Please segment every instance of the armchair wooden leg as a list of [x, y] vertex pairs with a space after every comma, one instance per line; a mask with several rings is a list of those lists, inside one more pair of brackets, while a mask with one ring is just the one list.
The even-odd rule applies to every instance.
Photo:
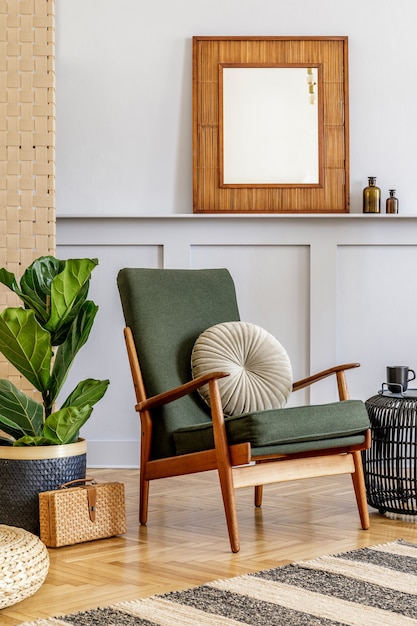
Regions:
[[213, 427], [213, 432], [216, 452], [217, 466], [221, 489], [231, 548], [232, 552], [237, 553], [240, 549], [240, 543], [236, 507], [232, 464], [227, 439], [222, 406], [217, 380], [214, 379], [209, 381]]
[[237, 553], [240, 549], [240, 544], [236, 506], [235, 494], [234, 489], [232, 471], [230, 467], [219, 467], [218, 469], [221, 488], [229, 536], [230, 544], [232, 552]]
[[257, 485], [255, 486], [254, 499], [254, 503], [255, 507], [261, 507], [262, 505], [263, 491], [263, 485]]
[[369, 517], [369, 512], [367, 503], [366, 490], [364, 478], [364, 474], [362, 461], [361, 452], [357, 451], [352, 453], [355, 467], [355, 472], [351, 474], [358, 508], [362, 527], [365, 530], [369, 529], [370, 524]]
[[[139, 507], [139, 523], [146, 526], [148, 515], [149, 485], [150, 481], [145, 478], [146, 475], [147, 463], [150, 457], [152, 426], [152, 422], [148, 411], [144, 411], [140, 413], [141, 425], [141, 438], [140, 461], [140, 478]], [[143, 389], [140, 395], [139, 393], [139, 397], [145, 397], [145, 393]]]
[[147, 525], [148, 511], [149, 489], [149, 481], [144, 479], [143, 473], [141, 468], [140, 473], [140, 482], [139, 489], [140, 487], [139, 500], [139, 521], [141, 525]]

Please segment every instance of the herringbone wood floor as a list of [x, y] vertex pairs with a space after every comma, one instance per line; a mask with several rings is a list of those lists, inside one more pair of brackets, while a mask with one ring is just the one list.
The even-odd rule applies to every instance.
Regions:
[[126, 485], [128, 529], [126, 536], [50, 550], [50, 569], [45, 583], [35, 595], [20, 603], [0, 611], [0, 626], [11, 626], [37, 618], [68, 613], [127, 600], [194, 586], [214, 579], [234, 576], [328, 553], [344, 551], [403, 538], [417, 542], [417, 523], [386, 519], [372, 510], [370, 531], [361, 531], [349, 476], [315, 479], [265, 487], [263, 509], [254, 509], [252, 489], [238, 491], [238, 510], [242, 548], [238, 555], [230, 552], [217, 476], [213, 473], [154, 481], [151, 485], [149, 520], [147, 527], [139, 527], [138, 520], [137, 470], [108, 470], [89, 471], [99, 481], [122, 481]]

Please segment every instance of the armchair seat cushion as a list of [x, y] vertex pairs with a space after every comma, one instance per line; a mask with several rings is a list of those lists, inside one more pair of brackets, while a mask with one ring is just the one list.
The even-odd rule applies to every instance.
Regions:
[[[321, 405], [313, 405], [255, 412], [224, 418], [229, 445], [250, 442], [256, 456], [256, 448], [274, 447], [280, 446], [282, 453], [289, 453], [335, 447], [343, 447], [352, 437], [356, 443], [361, 443], [365, 432], [370, 426], [368, 415], [364, 403], [358, 399]], [[177, 454], [181, 454], [214, 448], [212, 425], [208, 423], [177, 429], [173, 434]]]

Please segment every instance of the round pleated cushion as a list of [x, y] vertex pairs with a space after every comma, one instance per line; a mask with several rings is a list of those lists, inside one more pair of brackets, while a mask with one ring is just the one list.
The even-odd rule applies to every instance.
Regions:
[[[262, 410], [280, 408], [286, 405], [292, 389], [292, 368], [287, 352], [277, 339], [264, 329], [254, 324], [243, 322], [226, 322], [211, 327], [199, 335], [193, 347], [191, 361], [193, 378], [214, 371], [229, 372], [229, 376], [218, 380], [223, 409], [226, 415], [235, 415]], [[208, 384], [198, 390], [206, 403], [210, 404]]]
[[0, 525], [0, 609], [10, 606], [31, 596], [38, 590], [45, 580], [49, 567], [49, 555], [46, 547], [38, 537], [21, 528], [4, 525]]

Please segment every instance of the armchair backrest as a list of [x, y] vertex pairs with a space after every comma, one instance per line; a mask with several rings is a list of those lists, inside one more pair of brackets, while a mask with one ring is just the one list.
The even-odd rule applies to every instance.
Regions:
[[[234, 284], [229, 272], [225, 269], [182, 270], [135, 268], [120, 269], [117, 280], [126, 326], [131, 327], [147, 395], [151, 396], [168, 390], [191, 380], [191, 352], [195, 341], [201, 332], [218, 323], [239, 320], [239, 315]], [[171, 433], [178, 428], [210, 420], [209, 412], [197, 393], [180, 399], [158, 410], [153, 419], [152, 458], [160, 458], [176, 454]]]

